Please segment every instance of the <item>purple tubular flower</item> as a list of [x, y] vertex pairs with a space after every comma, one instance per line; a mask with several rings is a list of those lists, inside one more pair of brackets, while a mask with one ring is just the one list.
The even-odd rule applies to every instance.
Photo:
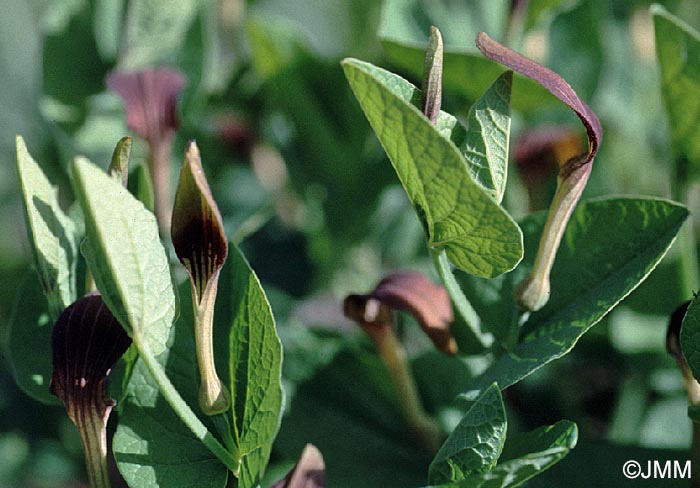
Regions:
[[54, 326], [51, 339], [53, 363], [53, 370], [50, 386], [51, 393], [59, 397], [64, 404], [69, 417], [78, 428], [86, 458], [86, 463], [91, 487], [109, 487], [106, 457], [107, 453], [106, 428], [108, 417], [115, 402], [105, 395], [105, 382], [113, 366], [130, 346], [131, 339], [109, 310], [97, 292], [82, 297], [64, 310]]

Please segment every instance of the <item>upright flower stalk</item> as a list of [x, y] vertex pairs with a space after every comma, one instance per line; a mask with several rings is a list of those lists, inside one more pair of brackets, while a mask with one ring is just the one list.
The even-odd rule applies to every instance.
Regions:
[[527, 311], [535, 311], [540, 309], [547, 303], [550, 293], [550, 274], [553, 263], [567, 224], [589, 178], [593, 162], [602, 139], [602, 127], [595, 113], [576, 94], [569, 84], [556, 73], [528, 58], [500, 44], [481, 31], [476, 38], [476, 45], [485, 56], [536, 81], [573, 110], [581, 120], [586, 130], [589, 143], [588, 150], [582, 154], [573, 156], [560, 167], [555, 195], [551, 204], [533, 267], [529, 276], [516, 287], [515, 298], [520, 308]]
[[170, 163], [173, 141], [179, 125], [176, 108], [177, 97], [185, 83], [185, 77], [180, 72], [165, 68], [132, 72], [112, 72], [107, 79], [107, 86], [125, 101], [128, 127], [147, 142], [149, 149], [149, 168], [155, 195], [155, 214], [158, 220], [162, 235], [166, 234], [170, 224], [171, 214]]
[[59, 397], [64, 404], [69, 417], [78, 429], [84, 451], [89, 482], [92, 488], [109, 488], [110, 484], [107, 469], [107, 454], [106, 425], [114, 402], [104, 394], [105, 381], [113, 366], [128, 348], [131, 340], [96, 292], [81, 298], [65, 309], [59, 317], [53, 329], [51, 338], [53, 370], [50, 386], [51, 393]]
[[200, 373], [199, 406], [206, 415], [215, 415], [227, 411], [230, 406], [230, 396], [228, 390], [222, 383], [216, 371], [213, 348], [213, 321], [219, 274], [227, 256], [228, 245], [220, 213], [203, 172], [199, 150], [195, 142], [191, 141], [187, 147], [176, 193], [172, 217], [171, 237], [177, 255], [189, 276], [193, 298], [196, 355]]

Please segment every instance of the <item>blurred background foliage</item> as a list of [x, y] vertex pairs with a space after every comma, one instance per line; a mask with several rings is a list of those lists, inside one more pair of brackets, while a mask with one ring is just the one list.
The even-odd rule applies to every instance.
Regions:
[[[230, 239], [239, 240], [271, 299], [285, 349], [286, 414], [274, 449], [269, 479], [275, 479], [292, 464], [307, 441], [318, 445], [326, 459], [329, 487], [404, 487], [424, 485], [430, 456], [408, 438], [385, 370], [363, 335], [342, 317], [340, 304], [347, 293], [369, 291], [385, 272], [402, 268], [432, 272], [419, 223], [344, 78], [338, 61], [350, 55], [396, 71], [419, 85], [423, 51], [431, 23], [441, 28], [446, 45], [444, 110], [461, 116], [502, 70], [476, 54], [473, 38], [480, 29], [561, 73], [598, 114], [604, 124], [605, 138], [584, 198], [612, 194], [670, 195], [671, 156], [654, 49], [654, 34], [647, 0], [530, 0], [514, 10], [508, 0], [298, 0], [3, 0], [0, 21], [0, 279], [0, 345], [6, 348], [5, 331], [10, 320], [31, 320], [32, 300], [41, 300], [24, 229], [14, 162], [14, 134], [19, 132], [60, 193], [66, 208], [73, 202], [66, 168], [77, 153], [107, 167], [114, 144], [127, 132], [121, 100], [105, 89], [105, 76], [112, 70], [167, 65], [185, 72], [188, 84], [179, 101], [180, 126], [172, 168], [176, 168], [186, 141], [195, 137]], [[564, 479], [571, 486], [609, 486], [626, 459], [687, 459], [691, 430], [681, 378], [664, 349], [667, 317], [690, 293], [679, 284], [676, 254], [672, 252], [644, 285], [580, 341], [574, 352], [505, 392], [511, 430], [527, 430], [565, 418], [579, 423], [581, 442], [566, 460], [527, 486], [553, 486]], [[4, 353], [0, 362], [0, 486], [35, 487], [78, 486], [85, 484], [79, 438], [60, 408], [37, 403], [17, 388]], [[451, 400], [484, 364], [485, 358], [445, 358], [432, 351], [411, 320], [404, 317], [401, 326], [426, 409], [448, 430], [460, 417]], [[515, 77], [511, 147], [523, 131], [546, 123], [580, 130], [578, 122], [568, 109], [526, 79]], [[527, 189], [513, 164], [504, 204], [517, 219], [528, 213]], [[659, 3], [694, 27], [700, 27], [698, 0], [667, 0]], [[147, 157], [145, 144], [136, 141], [131, 164], [142, 165]]]

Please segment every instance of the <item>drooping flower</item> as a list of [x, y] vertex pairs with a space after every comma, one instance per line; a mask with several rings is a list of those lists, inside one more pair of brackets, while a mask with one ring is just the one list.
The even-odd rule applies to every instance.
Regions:
[[419, 273], [409, 272], [401, 272], [389, 276], [381, 281], [371, 293], [364, 295], [349, 295], [344, 302], [344, 312], [346, 316], [356, 321], [374, 342], [378, 353], [385, 365], [396, 388], [397, 396], [402, 408], [404, 415], [414, 434], [424, 446], [431, 450], [437, 447], [440, 441], [440, 429], [424, 410], [419, 397], [417, 388], [408, 364], [406, 350], [399, 340], [394, 329], [394, 310], [403, 310], [412, 314], [439, 350], [450, 355], [457, 353], [457, 345], [449, 329], [452, 318], [452, 310], [448, 294], [444, 288], [435, 284]]
[[50, 386], [51, 393], [59, 397], [64, 404], [68, 415], [79, 431], [85, 455], [90, 487], [108, 487], [106, 426], [114, 401], [105, 395], [105, 382], [113, 366], [130, 346], [131, 339], [109, 310], [98, 293], [92, 293], [79, 299], [62, 312], [53, 328], [51, 341], [53, 361], [53, 371]]
[[359, 322], [370, 335], [378, 333], [380, 329], [393, 325], [393, 310], [400, 310], [410, 313], [418, 322], [423, 330], [433, 342], [438, 350], [450, 355], [457, 354], [457, 345], [450, 331], [450, 323], [454, 320], [448, 292], [443, 287], [434, 283], [420, 273], [412, 272], [399, 272], [388, 276], [380, 281], [371, 293], [364, 295], [351, 295], [346, 298], [345, 311], [347, 316]]
[[531, 311], [539, 310], [548, 302], [550, 291], [550, 273], [558, 248], [571, 215], [584, 189], [590, 175], [592, 164], [602, 140], [602, 127], [598, 118], [589, 106], [579, 98], [573, 89], [562, 77], [536, 62], [502, 45], [481, 31], [476, 38], [476, 45], [485, 56], [536, 81], [573, 110], [585, 127], [589, 143], [587, 151], [571, 157], [559, 170], [556, 193], [551, 204], [533, 267], [528, 277], [515, 288], [515, 299], [521, 309]]

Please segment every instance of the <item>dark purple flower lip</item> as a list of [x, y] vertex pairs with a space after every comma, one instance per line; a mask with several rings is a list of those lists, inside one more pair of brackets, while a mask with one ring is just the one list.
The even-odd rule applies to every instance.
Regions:
[[90, 486], [108, 487], [106, 426], [111, 410], [116, 403], [105, 394], [105, 383], [111, 369], [132, 343], [124, 329], [108, 309], [99, 293], [94, 292], [79, 299], [63, 311], [54, 325], [51, 338], [53, 371], [49, 388], [51, 393], [59, 397], [64, 404], [68, 415], [79, 431], [85, 457]]
[[195, 287], [198, 303], [203, 299], [207, 285], [223, 266], [228, 252], [228, 242], [223, 226], [221, 214], [211, 192], [203, 170], [199, 151], [195, 142], [191, 141], [187, 148], [176, 193], [172, 216], [171, 237], [177, 256], [187, 271]]
[[76, 421], [79, 409], [94, 409], [104, 415], [115, 403], [104, 393], [104, 384], [113, 366], [130, 346], [131, 340], [123, 328], [109, 310], [98, 293], [92, 293], [79, 299], [63, 311], [53, 328], [52, 337], [53, 372], [49, 390], [62, 400], [72, 420]]
[[603, 132], [599, 119], [588, 105], [580, 99], [573, 89], [561, 76], [536, 62], [497, 42], [483, 32], [479, 32], [476, 37], [476, 45], [486, 57], [520, 73], [532, 79], [540, 84], [573, 110], [581, 120], [586, 130], [589, 141], [589, 150], [583, 164], [590, 163], [595, 157], [602, 139]]
[[373, 329], [384, 326], [393, 326], [392, 310], [401, 310], [410, 313], [419, 323], [424, 332], [428, 335], [438, 349], [447, 354], [454, 355], [457, 351], [457, 346], [449, 327], [453, 319], [453, 315], [449, 296], [443, 287], [434, 283], [420, 273], [412, 272], [397, 272], [381, 280], [373, 291], [365, 295], [351, 295], [346, 298], [344, 308], [347, 316], [359, 322], [368, 333], [373, 334]]

